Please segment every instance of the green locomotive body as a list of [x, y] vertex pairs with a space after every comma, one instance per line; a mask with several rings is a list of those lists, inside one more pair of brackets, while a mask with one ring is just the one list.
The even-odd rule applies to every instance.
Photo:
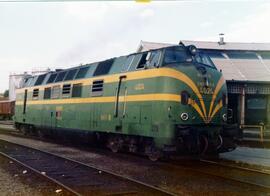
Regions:
[[46, 133], [57, 131], [63, 134], [75, 131], [103, 139], [114, 152], [125, 147], [132, 152], [143, 151], [153, 159], [159, 157], [161, 153], [176, 152], [194, 153], [210, 151], [219, 152], [229, 151], [235, 148], [233, 140], [235, 136], [235, 130], [226, 129], [227, 111], [227, 93], [226, 84], [220, 72], [215, 67], [208, 56], [199, 51], [193, 46], [187, 47], [180, 45], [130, 55], [60, 71], [52, 72], [27, 79], [23, 88], [17, 90], [17, 96], [15, 114], [15, 126], [22, 130], [30, 129], [35, 130], [41, 130]]

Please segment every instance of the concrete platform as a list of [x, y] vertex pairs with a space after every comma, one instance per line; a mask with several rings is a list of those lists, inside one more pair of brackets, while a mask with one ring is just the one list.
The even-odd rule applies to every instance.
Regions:
[[264, 167], [269, 167], [270, 170], [270, 149], [257, 148], [243, 147], [238, 147], [237, 149], [231, 152], [225, 153], [220, 154], [220, 158], [232, 161], [239, 162], [251, 165], [263, 166]]

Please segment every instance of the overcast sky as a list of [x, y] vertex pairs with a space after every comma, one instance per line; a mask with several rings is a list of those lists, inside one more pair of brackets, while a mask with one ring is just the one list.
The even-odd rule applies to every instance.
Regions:
[[50, 3], [46, 2], [34, 3], [0, 3], [0, 93], [8, 88], [8, 77], [11, 72], [17, 73], [44, 68], [66, 68], [83, 63], [87, 63], [134, 52], [139, 44], [140, 40], [158, 42], [177, 43], [181, 40], [197, 40], [218, 41], [218, 33], [225, 33], [225, 41], [234, 42], [270, 42], [270, 4], [266, 1], [182, 1], [142, 3], [128, 2], [121, 2], [58, 2]]

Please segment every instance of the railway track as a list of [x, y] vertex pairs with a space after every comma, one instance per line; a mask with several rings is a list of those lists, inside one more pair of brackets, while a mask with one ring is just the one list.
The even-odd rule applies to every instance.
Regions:
[[177, 162], [169, 165], [173, 167], [174, 168], [182, 169], [184, 168], [191, 171], [198, 173], [224, 179], [225, 180], [233, 181], [234, 182], [248, 185], [263, 192], [270, 193], [270, 173], [255, 169], [241, 167], [239, 166], [229, 165], [224, 163], [201, 159], [201, 160], [194, 162], [196, 161], [190, 161], [187, 163], [183, 162], [181, 163]]
[[20, 164], [52, 181], [62, 187], [67, 191], [75, 195], [147, 195], [176, 195], [174, 194], [153, 186], [130, 178], [123, 175], [121, 175], [102, 169], [92, 166], [87, 165], [81, 162], [62, 157], [58, 155], [37, 149], [28, 147], [10, 142], [1, 139], [0, 146], [1, 155], [2, 155]]
[[209, 164], [218, 166], [228, 168], [242, 170], [246, 172], [250, 172], [259, 174], [268, 175], [270, 176], [270, 170], [266, 171], [245, 167], [229, 164], [223, 162], [208, 160], [204, 159], [200, 159], [200, 162]]
[[32, 172], [42, 178], [44, 178], [45, 181], [48, 181], [56, 185], [58, 185], [59, 188], [62, 188], [57, 190], [60, 192], [64, 191], [64, 194], [67, 195], [76, 195], [78, 194], [71, 189], [58, 181], [51, 178], [50, 177], [43, 174], [34, 168], [25, 164], [22, 162], [18, 160], [17, 160], [10, 156], [4, 153], [0, 152], [0, 157], [9, 160], [10, 163], [15, 163], [20, 166], [27, 170], [24, 170], [24, 172], [28, 172], [26, 171], [28, 170]]
[[[245, 168], [237, 166], [231, 166], [220, 163], [207, 160], [201, 160], [199, 161], [177, 162], [172, 161], [155, 163], [156, 167], [155, 168], [159, 168], [166, 171], [170, 173], [175, 173], [170, 177], [174, 176], [178, 178], [184, 174], [179, 171], [189, 171], [201, 177], [204, 176], [205, 178], [214, 179], [218, 181], [223, 182], [224, 184], [228, 183], [236, 186], [243, 187], [247, 187], [251, 189], [249, 190], [254, 190], [258, 191], [262, 193], [270, 193], [270, 174], [266, 172], [263, 172], [259, 170]], [[120, 157], [124, 159], [136, 158], [127, 154], [119, 153], [121, 154], [114, 154], [114, 157]], [[107, 151], [101, 150], [105, 155]], [[16, 137], [21, 136], [15, 133]], [[171, 190], [170, 188], [165, 190]]]
[[3, 125], [13, 125], [14, 124], [13, 121], [6, 121], [0, 120], [0, 124]]

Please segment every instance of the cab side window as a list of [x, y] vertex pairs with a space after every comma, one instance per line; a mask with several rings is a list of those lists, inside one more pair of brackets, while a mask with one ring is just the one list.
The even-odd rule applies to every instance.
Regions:
[[136, 68], [137, 69], [141, 69], [145, 68], [147, 61], [147, 54], [149, 53], [143, 53], [141, 58]]
[[159, 63], [161, 55], [161, 51], [157, 50], [155, 51], [151, 51], [151, 53], [149, 61], [149, 66], [152, 67], [158, 67], [159, 65]]
[[131, 66], [133, 61], [135, 57], [135, 55], [130, 55], [132, 56], [128, 56], [125, 62], [122, 67], [121, 71], [124, 72], [129, 70], [130, 66]]

